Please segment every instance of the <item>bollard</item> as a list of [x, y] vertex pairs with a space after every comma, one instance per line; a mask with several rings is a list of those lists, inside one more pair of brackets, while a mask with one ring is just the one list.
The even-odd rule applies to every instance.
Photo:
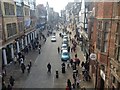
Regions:
[[56, 70], [56, 78], [59, 78], [58, 70]]

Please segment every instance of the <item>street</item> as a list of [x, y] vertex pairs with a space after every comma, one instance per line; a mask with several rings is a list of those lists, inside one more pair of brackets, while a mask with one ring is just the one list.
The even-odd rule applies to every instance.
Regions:
[[[32, 67], [31, 72], [27, 78], [25, 82], [26, 83], [22, 83], [24, 84], [19, 87], [23, 86], [23, 88], [52, 88], [57, 85], [56, 83], [55, 76], [55, 72], [58, 68], [59, 73], [61, 73], [61, 65], [62, 63], [60, 58], [60, 54], [58, 54], [57, 49], [58, 45], [60, 47], [62, 42], [62, 38], [59, 37], [58, 33], [56, 34], [57, 42], [51, 42], [51, 36], [47, 38], [47, 40], [43, 47], [42, 48], [40, 56], [39, 54], [36, 60], [35, 61], [35, 62]], [[50, 62], [52, 66], [52, 70], [51, 74], [47, 73], [47, 64]]]
[[[51, 42], [51, 36], [47, 37], [47, 39], [45, 43], [43, 45], [42, 43], [41, 54], [38, 54], [38, 50], [37, 50], [30, 52], [29, 51], [29, 55], [26, 55], [26, 59], [26, 63], [30, 62], [28, 61], [27, 60], [32, 60], [32, 65], [31, 72], [28, 74], [26, 71], [25, 74], [22, 74], [18, 66], [17, 68], [19, 69], [15, 69], [17, 67], [14, 67], [14, 68], [15, 70], [11, 73], [10, 72], [9, 77], [10, 75], [14, 76], [16, 81], [15, 82], [15, 88], [66, 88], [67, 79], [70, 79], [73, 84], [73, 80], [72, 75], [73, 71], [71, 67], [69, 68], [66, 67], [66, 72], [65, 74], [62, 74], [62, 65], [61, 67], [62, 62], [60, 56], [60, 52], [59, 54], [57, 49], [59, 45], [60, 48], [62, 43], [62, 38], [58, 36], [61, 31], [56, 31], [56, 42]], [[84, 87], [88, 88], [93, 88], [93, 83], [89, 82], [83, 82], [82, 79], [82, 74], [81, 67], [78, 68], [79, 72], [81, 81], [80, 87], [86, 86]], [[85, 60], [85, 59], [81, 51], [80, 52], [80, 48], [78, 45], [77, 50], [78, 58], [80, 58], [81, 62]], [[47, 65], [50, 61], [52, 68], [51, 73], [48, 73], [47, 70]], [[57, 70], [58, 70], [59, 76], [58, 80], [55, 75], [56, 71]], [[75, 53], [71, 53], [71, 58], [74, 58]], [[68, 62], [65, 62], [66, 66]], [[70, 45], [71, 47], [71, 44]], [[34, 59], [36, 60], [33, 60]]]

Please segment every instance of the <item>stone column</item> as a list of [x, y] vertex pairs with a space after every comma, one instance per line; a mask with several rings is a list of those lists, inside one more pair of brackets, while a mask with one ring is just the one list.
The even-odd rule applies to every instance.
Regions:
[[22, 45], [22, 49], [24, 49], [24, 45], [23, 38], [21, 39]]
[[14, 53], [13, 44], [11, 44], [11, 54], [13, 60], [14, 58]]
[[34, 31], [33, 33], [32, 31], [33, 37], [33, 41], [35, 38]]
[[31, 34], [31, 41], [33, 39], [32, 34], [31, 32], [30, 36]]
[[28, 42], [30, 45], [30, 33], [28, 36]]
[[6, 49], [3, 49], [3, 56], [4, 64], [7, 65], [7, 60], [6, 53]]
[[17, 42], [17, 53], [19, 53], [20, 52], [19, 43], [17, 40], [16, 44]]
[[35, 38], [37, 38], [37, 32], [35, 30]]
[[28, 45], [27, 36], [25, 36], [25, 45], [27, 46]]

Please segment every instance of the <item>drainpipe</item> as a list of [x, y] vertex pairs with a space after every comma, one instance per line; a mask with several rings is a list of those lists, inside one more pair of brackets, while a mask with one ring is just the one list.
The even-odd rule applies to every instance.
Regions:
[[[108, 46], [107, 59], [107, 70], [109, 70], [109, 63], [110, 63], [108, 59], [109, 57], [109, 53], [110, 41], [111, 36], [112, 24], [112, 15], [111, 16], [111, 20], [110, 18], [111, 23], [110, 24], [111, 28], [109, 32], [109, 37]], [[107, 75], [106, 80], [107, 78], [107, 82], [106, 82], [109, 86], [108, 81], [109, 83], [108, 78], [108, 73], [110, 72], [106, 71]], [[113, 3], [115, 2], [112, 2], [112, 12], [113, 14]], [[109, 88], [108, 87], [108, 89], [109, 89]]]

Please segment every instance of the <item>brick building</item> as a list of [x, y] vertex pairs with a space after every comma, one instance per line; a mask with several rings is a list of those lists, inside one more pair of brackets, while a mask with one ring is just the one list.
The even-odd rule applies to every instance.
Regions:
[[120, 3], [118, 2], [95, 2], [93, 6], [93, 10], [91, 15], [89, 19], [89, 31], [90, 49], [90, 53], [96, 53], [97, 57], [97, 60], [95, 61], [91, 61], [90, 69], [90, 73], [93, 79], [95, 87], [98, 88], [100, 88], [100, 90], [104, 90], [104, 88], [119, 88], [120, 86], [120, 75], [119, 71], [120, 65], [119, 61], [120, 59], [120, 23]]

